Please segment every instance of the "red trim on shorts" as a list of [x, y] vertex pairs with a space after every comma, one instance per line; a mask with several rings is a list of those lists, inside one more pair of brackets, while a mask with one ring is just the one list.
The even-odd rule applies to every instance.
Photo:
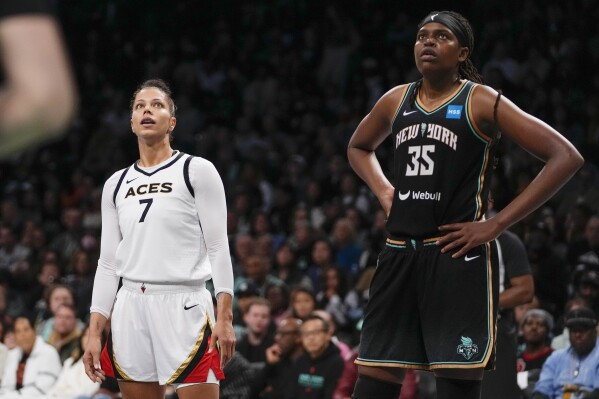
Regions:
[[218, 350], [214, 350], [209, 354], [210, 342], [212, 337], [208, 337], [208, 343], [200, 361], [197, 365], [184, 380], [183, 383], [191, 383], [206, 382], [209, 370], [212, 369], [218, 381], [224, 379], [224, 374], [220, 367], [220, 355]]
[[105, 372], [107, 376], [115, 378], [115, 375], [113, 365], [111, 361], [111, 357], [108, 351], [108, 341], [104, 346], [101, 355], [100, 359], [101, 369]]

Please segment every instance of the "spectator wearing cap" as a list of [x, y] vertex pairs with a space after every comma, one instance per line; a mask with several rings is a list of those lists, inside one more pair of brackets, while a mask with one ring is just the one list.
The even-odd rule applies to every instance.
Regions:
[[532, 399], [583, 398], [599, 398], [599, 348], [596, 330], [597, 322], [597, 315], [589, 308], [578, 308], [568, 312], [565, 317], [565, 324], [570, 332], [570, 347], [553, 352], [543, 366], [539, 380], [535, 387]]
[[589, 305], [596, 313], [599, 312], [599, 271], [595, 270], [586, 270], [580, 277], [577, 286], [577, 295], [581, 297], [587, 301]]
[[529, 398], [531, 394], [535, 384], [538, 380], [542, 366], [552, 352], [552, 348], [550, 346], [554, 324], [554, 319], [548, 312], [542, 309], [532, 309], [527, 312], [522, 320], [521, 325], [523, 344], [518, 348], [517, 359], [518, 384], [523, 391], [524, 397]]

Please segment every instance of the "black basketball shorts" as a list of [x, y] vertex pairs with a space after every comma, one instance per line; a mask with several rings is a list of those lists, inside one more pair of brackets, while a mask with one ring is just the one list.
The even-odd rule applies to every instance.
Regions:
[[387, 244], [379, 256], [377, 268], [371, 283], [369, 300], [366, 309], [357, 364], [368, 366], [395, 367], [431, 370], [442, 368], [493, 368], [495, 355], [496, 316], [498, 305], [498, 287], [497, 252], [494, 242], [485, 244], [473, 249], [461, 258], [453, 259], [450, 253], [442, 254], [434, 239], [420, 241], [407, 239], [388, 239]]

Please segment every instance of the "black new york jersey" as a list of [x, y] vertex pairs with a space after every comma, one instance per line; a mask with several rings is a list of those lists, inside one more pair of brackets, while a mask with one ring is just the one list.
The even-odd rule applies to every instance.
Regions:
[[480, 220], [485, 211], [494, 157], [494, 140], [477, 127], [471, 116], [470, 99], [476, 84], [465, 79], [456, 94], [434, 110], [427, 111], [416, 101], [412, 105], [409, 100], [415, 87], [414, 83], [410, 84], [396, 113], [392, 126], [392, 136], [394, 148], [394, 197], [387, 225], [388, 231], [395, 236], [422, 239], [439, 236], [438, 226], [449, 223]]

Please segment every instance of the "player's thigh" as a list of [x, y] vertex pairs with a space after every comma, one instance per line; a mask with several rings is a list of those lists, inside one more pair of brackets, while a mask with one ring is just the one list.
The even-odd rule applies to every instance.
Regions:
[[199, 384], [187, 385], [183, 387], [177, 389], [177, 396], [181, 399], [193, 399], [197, 398], [208, 399], [219, 399], [219, 385], [212, 383], [201, 383]]
[[141, 382], [123, 381], [119, 381], [119, 388], [123, 399], [164, 399], [166, 386], [157, 384], [159, 382]]

